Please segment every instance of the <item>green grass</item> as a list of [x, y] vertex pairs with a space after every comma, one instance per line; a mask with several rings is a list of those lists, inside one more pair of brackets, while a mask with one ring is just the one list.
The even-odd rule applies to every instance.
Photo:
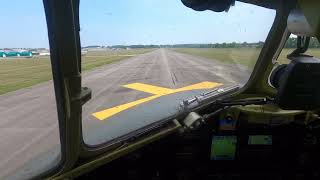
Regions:
[[112, 63], [123, 59], [127, 58], [129, 57], [123, 56], [103, 56], [99, 57], [85, 56], [87, 57], [83, 57], [82, 62], [82, 70], [85, 71], [104, 65]]
[[[278, 62], [281, 64], [288, 64], [289, 62], [288, 58], [287, 60], [287, 55], [291, 53], [291, 51], [292, 53], [294, 49], [283, 49], [280, 55], [279, 54]], [[311, 55], [315, 57], [320, 58], [320, 49], [318, 48], [310, 48], [306, 53], [306, 54]]]
[[120, 56], [124, 55], [133, 56], [139, 54], [141, 54], [149, 52], [156, 49], [149, 48], [151, 49], [142, 48], [141, 49], [137, 49], [121, 50], [111, 50], [95, 51], [87, 51], [89, 52], [85, 55], [88, 56]]
[[210, 59], [214, 59], [222, 62], [229, 63], [234, 63], [241, 64], [247, 67], [252, 68], [253, 68], [254, 65], [257, 59], [261, 49], [257, 48], [176, 48], [178, 49], [173, 49], [178, 52], [185, 53], [197, 56], [204, 57]]
[[[193, 55], [203, 57], [210, 59], [214, 59], [222, 62], [229, 63], [234, 63], [241, 64], [251, 69], [253, 68], [258, 58], [259, 54], [261, 50], [260, 48], [176, 48], [175, 51], [179, 52]], [[292, 49], [283, 49], [283, 50], [279, 56], [278, 60], [280, 64], [287, 63], [288, 63], [286, 56], [294, 50]], [[307, 53], [308, 54], [315, 56], [320, 58], [320, 49], [309, 49]]]
[[[39, 57], [25, 58], [10, 58], [0, 59], [0, 94], [3, 94], [23, 88], [32, 86], [52, 79], [51, 66], [49, 56], [37, 56]], [[92, 69], [96, 67], [108, 64], [125, 59], [129, 57], [148, 52], [149, 52], [155, 49], [135, 49], [133, 50], [122, 50], [114, 52], [90, 51], [82, 57], [82, 69], [85, 71]]]
[[[31, 58], [14, 58], [0, 59], [0, 94], [1, 94], [27, 87], [49, 80], [52, 78], [50, 62], [48, 57], [35, 57]], [[249, 68], [253, 68], [261, 49], [255, 48], [221, 48], [217, 49], [211, 48], [176, 48], [175, 51], [217, 60], [222, 62], [231, 63], [236, 63], [241, 64]], [[153, 49], [134, 49], [130, 50], [98, 51], [90, 51], [85, 55], [83, 56], [82, 67], [84, 71], [92, 69], [96, 67], [122, 60], [123, 59], [140, 54], [152, 51]], [[279, 61], [281, 64], [289, 62], [285, 56], [294, 50], [292, 49], [284, 49], [279, 57]], [[307, 53], [320, 58], [320, 49], [310, 49]]]

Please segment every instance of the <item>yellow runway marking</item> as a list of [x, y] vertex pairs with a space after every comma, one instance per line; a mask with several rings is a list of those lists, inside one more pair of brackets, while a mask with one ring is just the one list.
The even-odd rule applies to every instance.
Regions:
[[152, 94], [159, 95], [166, 95], [172, 93], [173, 93], [174, 90], [172, 89], [165, 88], [151, 85], [139, 83], [134, 83], [132, 84], [124, 85], [124, 87], [136, 90], [141, 91]]
[[153, 94], [153, 95], [148, 97], [124, 104], [98, 112], [91, 114], [95, 117], [100, 120], [104, 120], [120, 112], [138, 105], [147, 102], [165, 95], [167, 95], [179, 92], [192, 90], [209, 89], [214, 88], [222, 85], [224, 85], [220, 83], [210, 82], [205, 81], [207, 82], [203, 82], [196, 84], [192, 85], [181, 88], [176, 89], [172, 89], [155, 86], [141, 83], [136, 83], [125, 85], [124, 86], [124, 87]]

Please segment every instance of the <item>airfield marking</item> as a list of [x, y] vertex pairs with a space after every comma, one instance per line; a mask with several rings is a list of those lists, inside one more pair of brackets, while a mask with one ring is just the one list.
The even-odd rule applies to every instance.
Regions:
[[215, 88], [215, 87], [223, 85], [224, 84], [214, 82], [210, 82], [207, 81], [203, 82], [184, 87], [176, 89], [172, 89], [156, 86], [140, 83], [134, 83], [122, 86], [124, 87], [153, 94], [153, 95], [146, 98], [144, 98], [131, 102], [117, 106], [100, 111], [92, 114], [95, 117], [100, 120], [105, 120], [110, 117], [120, 112], [138, 105], [147, 102], [165, 95], [167, 95], [179, 92], [193, 90], [208, 89]]

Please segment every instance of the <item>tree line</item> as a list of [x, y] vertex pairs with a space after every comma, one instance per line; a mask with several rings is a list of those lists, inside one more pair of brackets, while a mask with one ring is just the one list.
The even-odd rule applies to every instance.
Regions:
[[[285, 45], [285, 48], [296, 48], [297, 46], [297, 38], [290, 37], [287, 41]], [[310, 39], [309, 48], [320, 48], [320, 44], [318, 40], [316, 38], [312, 38]]]
[[[184, 44], [164, 45], [156, 45], [152, 44], [148, 45], [124, 45], [104, 46], [86, 46], [89, 47], [100, 47], [115, 48], [119, 49], [132, 48], [132, 49], [139, 48], [243, 48], [247, 47], [252, 48], [262, 48], [264, 44], [263, 40], [258, 42], [249, 43], [247, 42], [243, 42], [239, 43], [235, 42], [227, 43], [218, 43], [198, 44]], [[293, 37], [289, 37], [285, 45], [285, 48], [296, 48], [297, 38]], [[320, 48], [320, 44], [316, 38], [311, 38], [309, 46], [309, 48]]]
[[251, 47], [262, 47], [264, 43], [265, 42], [249, 43], [245, 42], [241, 43], [231, 42], [233, 43], [223, 43], [205, 44], [183, 44], [165, 45], [127, 45], [129, 46], [120, 45], [108, 46], [108, 48], [232, 48]]

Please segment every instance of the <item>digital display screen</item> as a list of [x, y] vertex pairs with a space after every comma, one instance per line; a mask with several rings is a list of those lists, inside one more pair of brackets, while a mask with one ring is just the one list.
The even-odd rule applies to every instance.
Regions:
[[222, 131], [229, 131], [227, 130], [231, 131], [235, 130], [236, 126], [236, 121], [231, 119], [221, 119], [219, 122], [219, 127], [220, 125], [219, 130]]
[[248, 144], [249, 145], [272, 145], [272, 136], [270, 135], [251, 135], [250, 137], [249, 135]]
[[211, 151], [211, 160], [234, 160], [235, 158], [236, 151], [237, 137], [235, 136], [213, 136], [212, 140]]

